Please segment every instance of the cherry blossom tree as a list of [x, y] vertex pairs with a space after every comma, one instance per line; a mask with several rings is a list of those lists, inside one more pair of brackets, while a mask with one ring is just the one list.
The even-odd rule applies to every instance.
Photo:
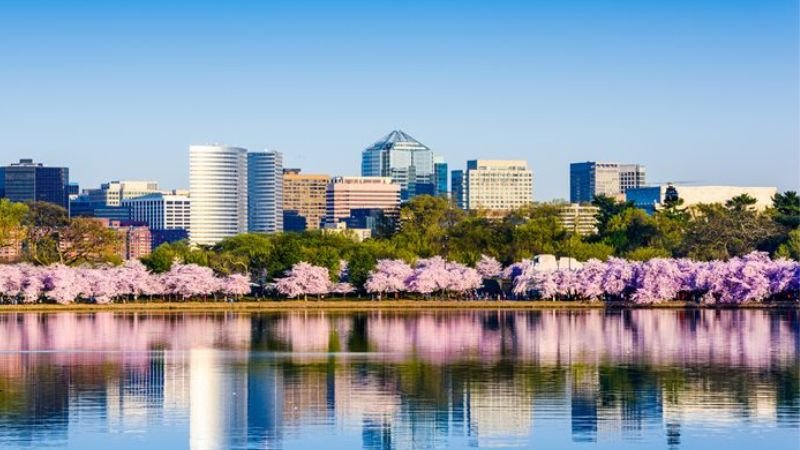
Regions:
[[480, 275], [484, 278], [496, 278], [501, 276], [503, 269], [501, 263], [494, 258], [486, 255], [481, 255], [481, 257], [477, 264], [475, 268]]
[[368, 293], [381, 295], [387, 293], [395, 293], [402, 292], [407, 290], [407, 280], [413, 275], [414, 271], [408, 264], [401, 260], [382, 259], [378, 261], [375, 269], [371, 271], [364, 285], [365, 289]]
[[320, 295], [328, 293], [331, 288], [331, 284], [328, 269], [323, 267], [314, 266], [305, 262], [301, 262], [294, 265], [290, 270], [286, 272], [286, 277], [282, 278], [277, 281], [277, 290], [283, 295], [292, 298], [303, 295], [305, 300], [309, 294], [314, 295]]

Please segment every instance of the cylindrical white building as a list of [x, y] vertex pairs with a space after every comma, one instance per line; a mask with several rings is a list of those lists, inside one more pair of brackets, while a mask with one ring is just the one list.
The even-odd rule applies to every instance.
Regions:
[[277, 232], [283, 230], [283, 168], [282, 153], [275, 151], [266, 151], [248, 152], [248, 232]]
[[201, 245], [212, 245], [225, 238], [247, 231], [247, 194], [247, 150], [242, 148], [213, 145], [192, 145], [190, 149], [190, 192], [192, 204], [189, 237], [192, 244]]

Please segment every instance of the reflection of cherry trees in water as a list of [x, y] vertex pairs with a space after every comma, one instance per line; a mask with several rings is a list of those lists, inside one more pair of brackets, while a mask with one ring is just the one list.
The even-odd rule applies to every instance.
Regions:
[[[108, 313], [8, 314], [0, 316], [0, 387], [0, 425], [17, 419], [22, 430], [49, 414], [62, 422], [63, 412], [103, 393], [116, 396], [107, 404], [121, 406], [119, 421], [129, 420], [124, 407], [207, 415], [212, 424], [216, 415], [248, 410], [245, 438], [284, 439], [302, 437], [304, 426], [332, 423], [338, 428], [363, 427], [361, 433], [381, 432], [375, 439], [446, 439], [454, 433], [467, 433], [477, 446], [511, 442], [522, 447], [533, 432], [534, 421], [549, 415], [571, 421], [572, 439], [593, 441], [603, 434], [665, 433], [661, 442], [680, 443], [684, 428], [696, 424], [734, 429], [742, 424], [781, 423], [796, 428], [800, 419], [799, 352], [800, 311], [704, 310], [548, 311], [537, 312], [487, 311], [407, 313], [393, 312], [336, 313], [319, 311], [261, 314], [182, 314]], [[189, 398], [212, 396], [220, 409], [194, 411]], [[233, 433], [246, 425], [236, 422], [236, 413], [220, 439], [239, 439]], [[259, 425], [265, 406], [277, 417]], [[217, 380], [223, 387], [208, 386], [208, 380]]]

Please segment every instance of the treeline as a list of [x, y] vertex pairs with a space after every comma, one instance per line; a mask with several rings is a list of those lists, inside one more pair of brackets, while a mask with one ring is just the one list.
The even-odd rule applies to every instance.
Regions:
[[0, 250], [14, 248], [18, 248], [20, 253], [13, 262], [24, 262], [41, 266], [60, 264], [71, 266], [106, 264], [118, 265], [123, 262], [119, 254], [123, 239], [117, 231], [108, 228], [98, 221], [87, 218], [70, 218], [68, 212], [60, 206], [46, 202], [15, 203], [5, 199], [0, 199]]
[[191, 247], [185, 242], [163, 245], [142, 261], [155, 272], [167, 271], [175, 261], [211, 267], [218, 274], [249, 273], [254, 281], [264, 283], [280, 278], [299, 261], [328, 269], [332, 277], [339, 272], [343, 261], [347, 264], [351, 284], [361, 291], [370, 271], [383, 259], [397, 259], [412, 263], [418, 259], [438, 256], [473, 267], [484, 254], [507, 266], [541, 253], [569, 257], [582, 261], [593, 259], [604, 261], [613, 256], [642, 262], [657, 257], [688, 258], [698, 261], [725, 260], [758, 251], [765, 252], [774, 258], [800, 259], [800, 198], [792, 191], [776, 195], [773, 207], [761, 212], [755, 210], [753, 198], [745, 196], [735, 198], [723, 205], [704, 205], [684, 209], [679, 203], [668, 205], [651, 216], [631, 204], [604, 197], [597, 198], [593, 204], [599, 208], [597, 233], [585, 236], [563, 227], [558, 204], [537, 204], [517, 210], [498, 220], [478, 212], [466, 212], [453, 207], [446, 199], [422, 195], [404, 204], [396, 223], [383, 225], [379, 234], [372, 239], [359, 243], [344, 235], [310, 231], [300, 233], [244, 234], [229, 238], [210, 248]]

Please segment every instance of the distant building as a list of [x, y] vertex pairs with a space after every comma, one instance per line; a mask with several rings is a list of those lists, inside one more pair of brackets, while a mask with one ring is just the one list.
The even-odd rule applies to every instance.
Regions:
[[111, 220], [126, 221], [130, 220], [130, 209], [125, 206], [106, 206], [105, 204], [88, 201], [86, 197], [81, 195], [75, 199], [70, 201], [70, 217], [84, 217], [103, 218]]
[[265, 150], [247, 153], [247, 196], [248, 232], [274, 232], [283, 231], [283, 156], [281, 152]]
[[214, 145], [192, 145], [190, 149], [189, 167], [190, 173], [191, 208], [189, 237], [193, 244], [212, 245], [227, 237], [246, 232], [248, 228], [248, 189], [247, 150], [243, 148]]
[[[284, 169], [283, 180], [283, 193], [284, 231], [302, 231], [306, 229], [319, 229], [325, 216], [326, 210], [326, 198], [327, 186], [330, 180], [329, 175], [317, 174], [301, 174], [299, 169]], [[287, 216], [291, 222], [287, 224], [286, 220]], [[301, 217], [303, 229], [298, 229], [301, 224]]]
[[122, 259], [127, 260], [137, 259], [151, 254], [151, 234], [149, 229], [144, 223], [140, 222], [111, 220], [103, 218], [96, 219], [106, 227], [117, 231], [122, 239], [117, 253]]
[[465, 196], [465, 187], [464, 170], [453, 170], [451, 173], [451, 198], [456, 207], [460, 209], [466, 209]]
[[581, 235], [588, 235], [597, 233], [597, 226], [598, 222], [597, 215], [599, 211], [598, 207], [588, 204], [577, 204], [573, 203], [560, 206], [560, 212], [559, 216], [562, 222], [562, 226], [569, 232], [575, 233]]
[[349, 217], [354, 209], [382, 209], [387, 216], [395, 216], [399, 213], [400, 199], [400, 185], [392, 182], [391, 178], [385, 177], [335, 177], [328, 183], [326, 198], [326, 223], [336, 223]]
[[383, 209], [377, 208], [355, 208], [357, 209], [351, 209], [350, 217], [340, 220], [346, 223], [348, 228], [353, 229], [369, 229], [374, 234], [378, 229], [385, 222], [386, 216]]
[[301, 232], [310, 229], [308, 226], [307, 218], [301, 215], [295, 210], [283, 210], [283, 223], [285, 232]]
[[20, 159], [18, 163], [13, 163], [0, 169], [0, 180], [3, 184], [0, 188], [0, 195], [14, 202], [21, 202], [42, 201], [52, 203], [69, 210], [69, 196], [68, 192], [69, 178], [69, 169], [65, 167], [51, 167], [38, 163], [34, 163], [32, 159]]
[[[502, 212], [511, 210], [533, 203], [533, 175], [525, 160], [472, 160], [467, 162], [467, 169], [463, 174], [460, 197], [463, 209], [474, 210], [487, 210], [493, 212]], [[456, 189], [454, 180], [453, 193]]]
[[665, 185], [644, 187], [628, 190], [626, 194], [626, 200], [633, 202], [636, 207], [644, 209], [650, 214], [662, 207], [667, 196], [676, 197], [682, 201], [682, 207], [687, 207], [699, 204], [709, 204], [718, 203], [723, 204], [734, 197], [744, 194], [751, 196], [756, 200], [755, 209], [762, 210], [772, 205], [772, 199], [777, 192], [777, 188], [773, 187], [710, 186], [675, 186], [667, 184]]
[[146, 223], [153, 230], [170, 230], [181, 229], [186, 230], [190, 229], [191, 211], [191, 201], [189, 197], [184, 195], [179, 195], [156, 193], [130, 199], [123, 200], [122, 205], [130, 209], [130, 220]]
[[442, 156], [434, 156], [434, 195], [447, 197], [449, 193], [448, 184], [448, 165]]
[[166, 243], [171, 243], [181, 241], [185, 241], [189, 238], [187, 229], [150, 229], [151, 237], [151, 249], [155, 249], [159, 246]]
[[571, 163], [570, 168], [570, 203], [587, 203], [592, 201], [595, 196], [603, 195], [622, 200], [627, 190], [645, 185], [645, 167], [637, 164], [626, 164], [603, 162], [584, 162], [580, 163]]
[[87, 189], [84, 192], [89, 201], [95, 204], [116, 207], [121, 206], [123, 200], [131, 199], [159, 192], [158, 182], [152, 181], [135, 181], [128, 180], [124, 181], [112, 181], [101, 184], [99, 188]]
[[427, 192], [434, 192], [434, 155], [432, 150], [401, 130], [395, 130], [366, 149], [362, 153], [362, 162], [361, 175], [365, 177], [388, 177], [401, 188], [401, 200], [408, 200], [418, 195], [417, 190], [421, 188]]
[[22, 245], [25, 234], [22, 228], [18, 228], [16, 229], [12, 229], [6, 239], [0, 243], [0, 263], [11, 263], [19, 261], [22, 257], [22, 253], [23, 249]]
[[354, 241], [359, 242], [369, 239], [372, 235], [372, 230], [368, 228], [351, 228], [344, 222], [338, 222], [336, 223], [326, 223], [322, 229], [323, 233], [338, 234], [342, 234], [349, 235]]
[[67, 186], [67, 194], [70, 200], [71, 200], [77, 197], [80, 193], [80, 187], [78, 183], [76, 182], [70, 182]]

